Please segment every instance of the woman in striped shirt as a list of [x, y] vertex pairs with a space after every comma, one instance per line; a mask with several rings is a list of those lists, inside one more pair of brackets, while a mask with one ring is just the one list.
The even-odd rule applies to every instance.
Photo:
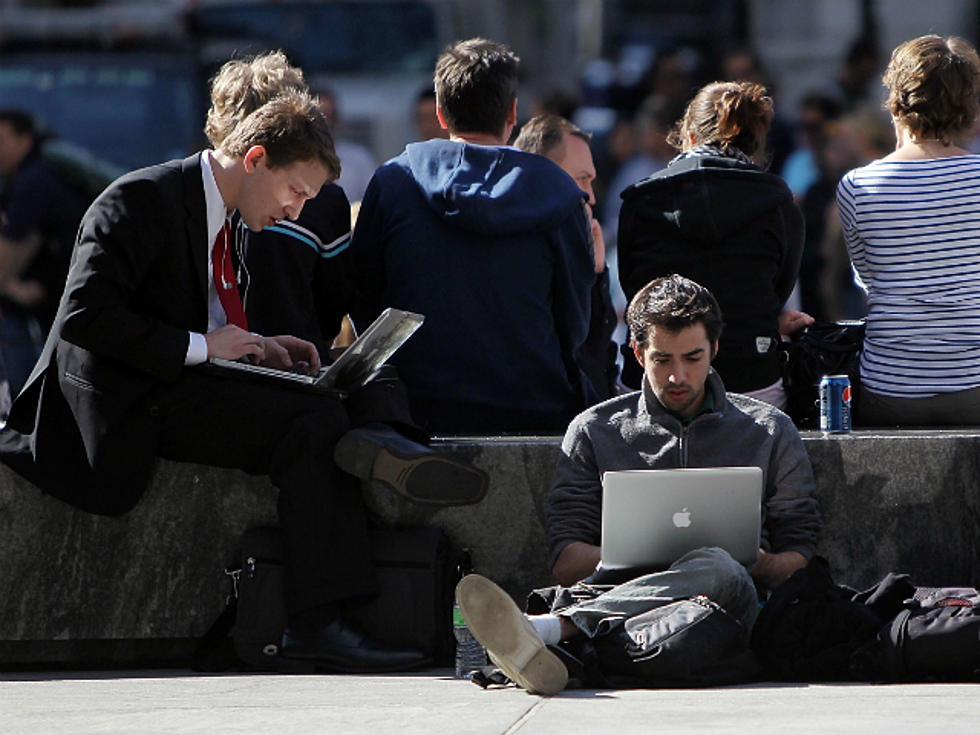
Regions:
[[903, 43], [894, 50], [883, 80], [889, 92], [886, 106], [893, 119], [897, 141], [895, 152], [844, 175], [837, 192], [841, 223], [852, 264], [869, 296], [869, 312], [861, 368], [862, 387], [857, 407], [857, 422], [866, 425], [980, 425], [980, 158], [957, 145], [957, 141], [973, 133], [980, 111], [980, 59], [966, 40], [928, 35]]

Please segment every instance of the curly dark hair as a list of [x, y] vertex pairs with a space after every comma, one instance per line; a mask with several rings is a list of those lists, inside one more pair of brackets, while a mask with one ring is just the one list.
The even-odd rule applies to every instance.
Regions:
[[661, 326], [671, 332], [675, 332], [697, 323], [703, 323], [709, 342], [714, 345], [723, 330], [723, 320], [721, 310], [714, 296], [708, 289], [693, 281], [676, 273], [653, 280], [644, 286], [633, 298], [626, 312], [626, 321], [629, 328], [632, 341], [640, 346], [647, 344], [651, 326]]

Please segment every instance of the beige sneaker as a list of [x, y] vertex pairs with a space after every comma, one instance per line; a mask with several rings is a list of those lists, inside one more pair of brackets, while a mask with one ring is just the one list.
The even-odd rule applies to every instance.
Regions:
[[456, 599], [470, 632], [487, 650], [490, 657], [505, 674], [530, 693], [549, 695], [556, 694], [564, 689], [568, 680], [568, 672], [561, 660], [547, 648], [528, 620], [506, 592], [490, 580], [477, 574], [470, 574], [463, 577], [456, 587]]

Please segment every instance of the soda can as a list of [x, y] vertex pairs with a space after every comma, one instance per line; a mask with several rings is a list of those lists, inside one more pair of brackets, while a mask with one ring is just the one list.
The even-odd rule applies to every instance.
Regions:
[[829, 375], [822, 378], [819, 384], [820, 418], [820, 430], [829, 433], [849, 433], [851, 429], [851, 388], [848, 376], [844, 375]]

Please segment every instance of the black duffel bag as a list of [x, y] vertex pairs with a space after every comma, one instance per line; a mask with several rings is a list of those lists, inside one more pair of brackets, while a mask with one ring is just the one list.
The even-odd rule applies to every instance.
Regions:
[[857, 394], [860, 382], [859, 361], [866, 325], [865, 320], [836, 322], [816, 321], [794, 335], [791, 341], [783, 344], [784, 354], [782, 377], [787, 399], [787, 413], [800, 429], [819, 429], [818, 387], [821, 378], [826, 375], [847, 375], [850, 381], [853, 395]]
[[856, 652], [852, 658], [852, 671], [856, 678], [871, 681], [902, 682], [973, 682], [980, 681], [980, 605], [977, 601], [977, 590], [971, 590], [970, 599], [955, 596], [964, 590], [951, 588], [948, 596], [940, 594], [940, 601], [933, 605], [918, 604], [917, 600], [910, 600], [906, 608], [881, 629], [875, 640]]
[[[372, 559], [379, 588], [377, 595], [364, 598], [348, 607], [352, 620], [373, 637], [392, 646], [422, 650], [435, 665], [452, 665], [455, 649], [452, 621], [453, 595], [456, 584], [469, 564], [468, 553], [460, 549], [437, 527], [371, 528]], [[225, 610], [200, 641], [195, 659], [195, 669], [209, 671], [235, 669], [256, 670], [278, 670], [283, 664], [279, 649], [285, 622], [284, 577], [281, 530], [275, 527], [255, 527], [245, 531], [241, 537], [238, 562], [225, 571], [235, 582]]]

